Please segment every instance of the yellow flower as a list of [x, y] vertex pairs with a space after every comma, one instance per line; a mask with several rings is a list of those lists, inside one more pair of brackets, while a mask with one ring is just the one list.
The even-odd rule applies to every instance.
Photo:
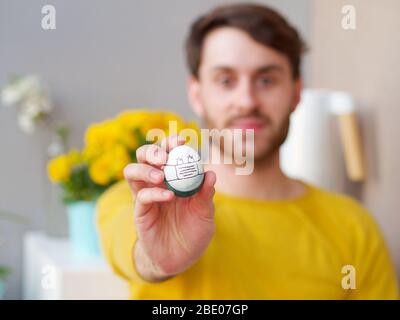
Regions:
[[81, 164], [83, 159], [81, 153], [76, 149], [71, 149], [68, 154], [67, 157], [70, 164], [70, 166], [75, 166]]
[[67, 155], [62, 155], [53, 159], [49, 162], [47, 167], [48, 175], [51, 181], [55, 183], [61, 182], [65, 182], [69, 179], [71, 171], [71, 167], [70, 162]]
[[110, 181], [109, 169], [110, 163], [109, 163], [107, 158], [103, 156], [101, 156], [91, 163], [91, 164], [89, 168], [89, 174], [92, 180], [96, 183], [100, 185], [107, 185]]
[[200, 127], [196, 121], [190, 121], [185, 124], [185, 128], [189, 128], [194, 129], [200, 136]]
[[123, 127], [127, 129], [140, 128], [148, 121], [150, 116], [148, 111], [146, 111], [143, 109], [139, 109], [135, 110], [128, 110], [121, 113], [117, 116], [117, 120], [122, 126]]
[[117, 180], [121, 180], [123, 177], [123, 170], [126, 165], [130, 163], [130, 157], [126, 149], [121, 145], [115, 145], [115, 146], [101, 155], [92, 162], [89, 167], [89, 174], [92, 180], [98, 184], [102, 185], [106, 185], [113, 181]]
[[112, 158], [113, 156], [112, 166], [111, 170], [112, 178], [116, 180], [120, 180], [124, 178], [123, 174], [123, 170], [125, 166], [131, 162], [130, 156], [129, 155], [126, 149], [120, 145], [117, 145], [113, 151]]
[[[164, 129], [165, 122], [163, 118], [163, 114], [161, 112], [142, 109], [138, 109], [140, 110], [125, 111], [118, 115], [117, 119], [120, 123], [123, 128], [134, 138], [137, 138], [133, 133], [134, 130], [140, 130], [140, 131], [144, 138], [146, 138], [147, 132], [152, 129], [158, 128], [159, 129]], [[134, 146], [124, 143], [132, 149], [139, 147], [137, 140]]]
[[85, 133], [85, 139], [84, 158], [88, 160], [94, 158], [99, 155], [113, 147], [116, 144], [126, 139], [126, 134], [118, 121], [113, 119], [111, 120], [107, 120], [103, 122], [94, 124], [89, 127], [88, 128]]
[[49, 161], [47, 168], [49, 179], [55, 183], [60, 182], [66, 182], [69, 178], [72, 170], [74, 166], [81, 164], [83, 160], [80, 152], [76, 149], [71, 149], [68, 153], [59, 156]]

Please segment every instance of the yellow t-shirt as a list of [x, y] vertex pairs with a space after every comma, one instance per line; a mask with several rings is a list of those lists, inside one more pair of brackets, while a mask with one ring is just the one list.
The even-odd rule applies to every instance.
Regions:
[[[132, 260], [132, 248], [136, 238], [133, 217], [133, 199], [127, 183], [122, 181], [112, 187], [99, 199], [97, 207], [97, 222], [103, 253], [115, 272], [130, 282], [131, 299], [398, 299], [398, 289], [395, 271], [386, 246], [378, 227], [368, 212], [349, 197], [339, 195], [308, 185], [304, 196], [292, 200], [268, 201], [236, 197], [216, 192], [214, 200], [215, 206], [216, 232], [210, 244], [201, 258], [189, 269], [176, 277], [160, 283], [147, 283], [136, 274]], [[342, 281], [346, 285], [348, 289], [342, 288]]]

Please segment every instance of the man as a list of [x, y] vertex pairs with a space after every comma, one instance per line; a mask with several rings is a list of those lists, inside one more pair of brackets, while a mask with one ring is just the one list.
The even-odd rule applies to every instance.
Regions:
[[188, 38], [186, 50], [191, 75], [188, 84], [188, 96], [194, 111], [203, 119], [208, 128], [223, 129], [254, 129], [254, 172], [249, 175], [237, 175], [233, 164], [213, 163], [207, 164], [204, 182], [199, 192], [187, 198], [178, 197], [164, 187], [162, 167], [170, 150], [185, 141], [176, 136], [169, 137], [162, 146], [148, 145], [137, 149], [138, 163], [128, 165], [124, 171], [126, 181], [118, 184], [105, 193], [98, 203], [98, 223], [103, 252], [115, 272], [129, 281], [132, 299], [348, 299], [394, 299], [398, 297], [395, 271], [379, 229], [368, 212], [350, 198], [328, 192], [285, 176], [279, 165], [279, 148], [287, 136], [290, 116], [299, 102], [301, 89], [300, 61], [304, 45], [298, 33], [277, 12], [259, 5], [237, 4], [217, 8], [194, 22]]

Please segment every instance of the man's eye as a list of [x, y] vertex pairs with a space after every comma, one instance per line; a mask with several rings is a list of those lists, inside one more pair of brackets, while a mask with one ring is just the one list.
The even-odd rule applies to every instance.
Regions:
[[267, 86], [273, 83], [273, 80], [270, 78], [260, 78], [258, 81], [259, 85], [262, 86]]
[[234, 81], [231, 77], [223, 77], [218, 80], [219, 84], [223, 86], [224, 87], [231, 87], [233, 85]]

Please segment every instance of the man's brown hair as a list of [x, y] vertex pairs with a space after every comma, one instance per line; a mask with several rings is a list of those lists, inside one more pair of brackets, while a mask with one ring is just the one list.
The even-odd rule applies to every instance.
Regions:
[[237, 28], [245, 32], [252, 38], [259, 43], [272, 48], [287, 56], [290, 63], [294, 80], [300, 76], [300, 70], [301, 56], [306, 50], [305, 44], [296, 29], [289, 24], [279, 13], [265, 6], [256, 4], [232, 4], [218, 7], [196, 20], [192, 25], [186, 41], [186, 51], [187, 61], [190, 72], [194, 77], [198, 78], [198, 72], [201, 61], [201, 57], [204, 40], [208, 33], [220, 27], [232, 27]]

